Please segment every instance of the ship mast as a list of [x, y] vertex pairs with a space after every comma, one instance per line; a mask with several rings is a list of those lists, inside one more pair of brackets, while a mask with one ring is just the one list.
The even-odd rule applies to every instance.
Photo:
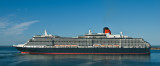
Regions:
[[44, 36], [48, 36], [46, 29], [45, 28], [44, 35]]
[[88, 34], [92, 34], [91, 30], [90, 29]]

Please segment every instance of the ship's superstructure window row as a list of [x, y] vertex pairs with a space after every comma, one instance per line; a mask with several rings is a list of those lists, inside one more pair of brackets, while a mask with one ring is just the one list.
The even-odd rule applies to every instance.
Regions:
[[112, 48], [114, 46], [115, 48], [119, 47], [124, 48], [136, 48], [143, 47], [141, 48], [149, 47], [148, 43], [143, 40], [144, 39], [138, 38], [132, 38], [128, 39], [124, 38], [115, 39], [111, 38], [113, 39], [106, 38], [102, 39], [96, 38], [98, 39], [84, 38], [60, 38], [42, 37], [44, 38], [40, 37], [42, 38], [36, 37], [37, 38], [33, 37], [26, 45], [42, 45], [49, 46], [64, 45], [70, 45], [85, 46], [91, 46], [100, 45], [104, 45], [104, 46], [109, 48], [112, 44]]

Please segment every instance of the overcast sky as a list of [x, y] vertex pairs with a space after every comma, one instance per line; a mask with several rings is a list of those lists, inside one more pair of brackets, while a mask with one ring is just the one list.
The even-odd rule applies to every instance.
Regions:
[[30, 39], [35, 35], [43, 34], [44, 30], [47, 29], [48, 33], [55, 35], [63, 36], [68, 37], [73, 37], [79, 35], [83, 35], [84, 33], [88, 33], [89, 28], [94, 33], [101, 33], [103, 28], [104, 27], [108, 27], [112, 30], [112, 34], [119, 34], [119, 32], [123, 32], [125, 36], [126, 35], [137, 38], [145, 38], [143, 39], [147, 41], [153, 45], [160, 45], [160, 0], [33, 0], [0, 0], [0, 45], [8, 45], [19, 44], [24, 43]]

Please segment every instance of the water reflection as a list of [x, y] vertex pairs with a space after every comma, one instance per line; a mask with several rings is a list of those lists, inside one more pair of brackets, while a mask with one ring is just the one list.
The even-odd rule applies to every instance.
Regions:
[[105, 66], [109, 65], [110, 66], [110, 65], [115, 66], [119, 65], [120, 66], [126, 65], [133, 66], [138, 64], [139, 65], [144, 65], [141, 63], [145, 63], [150, 61], [150, 55], [42, 55], [26, 54], [22, 54], [18, 53], [16, 57], [16, 59], [14, 63], [10, 64], [11, 65], [21, 65], [25, 66], [26, 64], [26, 66], [31, 65], [33, 66], [34, 65], [47, 66], [45, 65], [50, 66], [54, 65], [57, 66], [65, 66], [63, 65], [68, 66], [97, 66], [95, 65]]
[[[52, 60], [67, 59], [80, 59], [91, 60], [95, 61], [102, 60], [134, 60], [149, 61], [150, 59], [150, 55], [39, 55], [25, 54], [18, 54], [22, 56], [21, 57], [23, 57], [23, 59], [32, 60]], [[20, 59], [22, 58], [18, 58]]]
[[4, 48], [0, 50], [0, 65], [3, 66], [159, 66], [160, 64], [160, 50], [153, 50], [151, 51], [151, 55], [42, 55], [26, 54], [21, 54], [14, 48]]

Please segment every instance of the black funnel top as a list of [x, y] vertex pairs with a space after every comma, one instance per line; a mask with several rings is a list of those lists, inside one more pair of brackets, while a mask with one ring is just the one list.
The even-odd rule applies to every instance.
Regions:
[[109, 28], [108, 27], [104, 27], [103, 29], [103, 33], [105, 33], [105, 30], [109, 30]]

